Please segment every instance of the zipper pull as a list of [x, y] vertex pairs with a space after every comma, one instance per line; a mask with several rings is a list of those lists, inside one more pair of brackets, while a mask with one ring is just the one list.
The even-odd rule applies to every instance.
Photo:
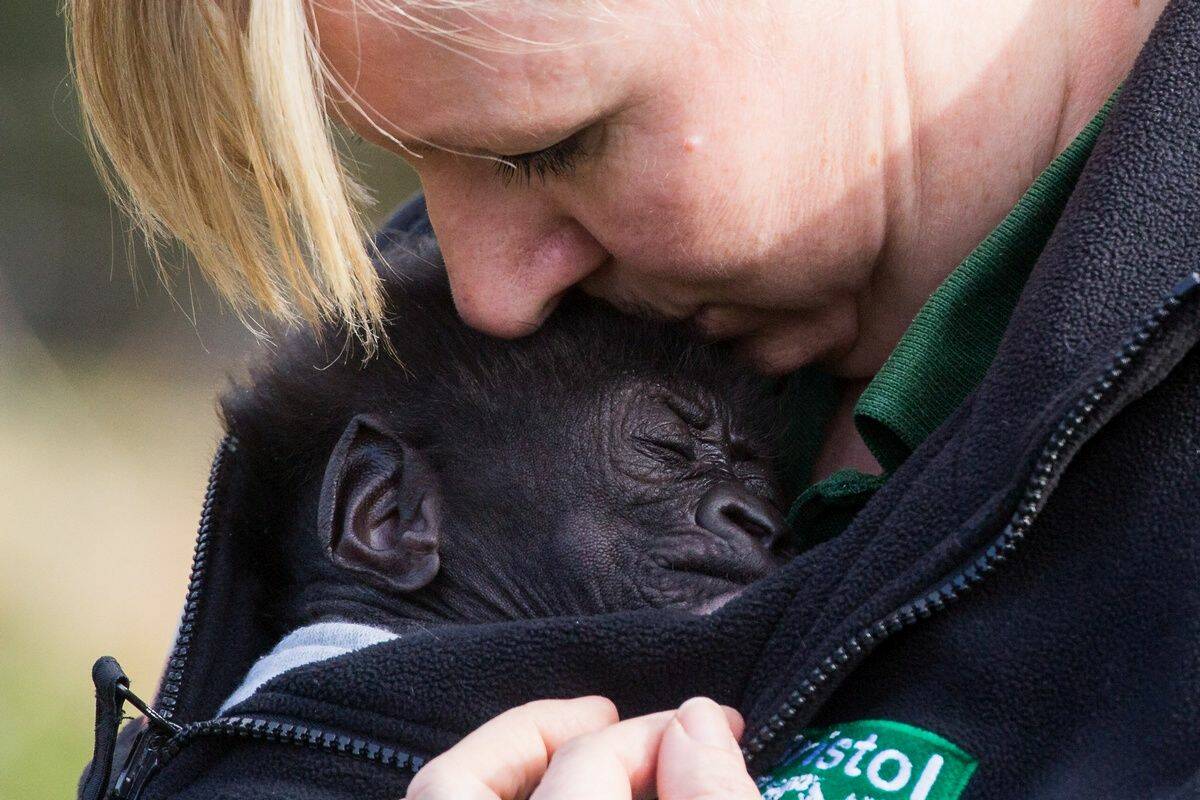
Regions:
[[130, 682], [117, 660], [110, 656], [103, 656], [96, 661], [92, 669], [92, 678], [96, 688], [96, 707], [93, 757], [81, 786], [79, 800], [102, 800], [106, 796], [114, 759], [118, 730], [123, 717], [122, 710], [126, 701], [143, 713], [151, 725], [170, 735], [179, 731], [181, 727], [161, 716], [129, 689]]

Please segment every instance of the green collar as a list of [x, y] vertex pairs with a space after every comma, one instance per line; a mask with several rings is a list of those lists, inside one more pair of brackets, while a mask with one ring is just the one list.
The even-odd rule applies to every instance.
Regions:
[[[1059, 219], [1116, 96], [1115, 92], [1070, 145], [1044, 170], [1001, 223], [957, 266], [924, 304], [881, 369], [860, 396], [854, 410], [856, 428], [885, 472], [873, 476], [847, 468], [804, 490], [793, 505], [790, 519], [805, 542], [819, 541], [837, 532], [880, 485], [976, 388], [991, 363], [1029, 275]], [[789, 382], [792, 427], [785, 438], [784, 470], [793, 480], [793, 491], [803, 485], [819, 448], [823, 429], [839, 395], [836, 379], [810, 368], [796, 373]]]
[[854, 417], [859, 433], [886, 472], [892, 472], [958, 407], [979, 383], [994, 358], [1013, 311], [1031, 271], [1059, 219], [1113, 102], [1115, 94], [1061, 154], [1044, 170], [1001, 223], [976, 247], [930, 296], [855, 406]]

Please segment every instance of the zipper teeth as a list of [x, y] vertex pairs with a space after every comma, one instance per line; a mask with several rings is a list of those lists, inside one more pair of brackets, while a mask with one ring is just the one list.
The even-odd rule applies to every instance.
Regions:
[[[187, 724], [163, 743], [148, 768], [149, 772], [138, 782], [143, 785], [181, 751], [184, 746], [199, 738], [218, 736], [254, 739], [323, 750], [415, 774], [424, 762], [423, 758], [376, 742], [311, 726], [237, 715]], [[229, 454], [237, 448], [235, 437], [226, 436], [221, 442], [214, 457], [202, 506], [198, 533], [182, 618], [156, 703], [158, 712], [166, 719], [172, 718], [178, 700], [202, 593], [210, 540], [213, 533], [218, 492]]]
[[186, 745], [198, 738], [216, 736], [252, 739], [306, 747], [327, 751], [415, 774], [425, 762], [423, 758], [376, 742], [311, 726], [244, 716], [218, 718], [190, 724], [165, 743], [153, 768], [156, 773]]
[[1064, 466], [1062, 456], [1068, 447], [1076, 443], [1100, 404], [1159, 330], [1164, 322], [1200, 284], [1200, 273], [1193, 273], [1177, 285], [1173, 291], [1120, 347], [1105, 371], [1091, 383], [1061, 420], [1042, 448], [1018, 505], [1004, 529], [982, 553], [935, 588], [864, 627], [819, 663], [776, 712], [746, 742], [742, 749], [746, 764], [750, 764], [789, 727], [804, 708], [813, 702], [833, 676], [852, 662], [857, 662], [886, 638], [945, 609], [982, 581], [1014, 551], [1044, 507], [1051, 477]]
[[202, 506], [198, 532], [182, 617], [174, 645], [164, 673], [155, 708], [167, 720], [173, 718], [188, 657], [205, 575], [207, 557], [216, 508], [217, 493], [228, 453], [235, 449], [236, 443], [232, 436], [226, 436], [219, 445], [212, 464]]

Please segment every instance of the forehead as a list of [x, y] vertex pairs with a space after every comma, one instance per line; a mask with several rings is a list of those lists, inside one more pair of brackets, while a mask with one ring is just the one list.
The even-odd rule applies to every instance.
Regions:
[[[550, 4], [501, 1], [436, 11], [376, 0], [327, 0], [312, 4], [313, 21], [322, 56], [340, 84], [362, 105], [362, 112], [390, 134], [406, 142], [415, 139], [464, 148], [488, 148], [491, 144], [579, 125], [615, 101], [644, 61], [646, 48], [637, 44], [643, 37], [627, 20], [586, 14], [581, 3]], [[358, 112], [339, 102], [338, 109], [353, 124], [363, 122]]]

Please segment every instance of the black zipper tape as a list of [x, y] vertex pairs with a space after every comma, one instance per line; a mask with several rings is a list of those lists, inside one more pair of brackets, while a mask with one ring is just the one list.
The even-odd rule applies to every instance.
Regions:
[[168, 733], [153, 729], [142, 732], [114, 786], [113, 800], [138, 798], [148, 782], [186, 745], [200, 738], [215, 737], [246, 738], [323, 750], [415, 774], [423, 763], [421, 757], [378, 742], [308, 725], [245, 716], [225, 717], [179, 725], [173, 719], [182, 688], [193, 635], [204, 596], [208, 554], [215, 527], [220, 491], [229, 457], [236, 449], [236, 439], [227, 436], [221, 443], [214, 458], [203, 503], [182, 618], [154, 708], [140, 710], [154, 712], [150, 717], [172, 727]]
[[213, 460], [203, 501], [193, 559], [182, 617], [173, 648], [166, 667], [155, 704], [160, 714], [168, 720], [172, 719], [179, 698], [196, 622], [203, 594], [208, 552], [212, 536], [217, 508], [218, 496], [229, 455], [236, 450], [236, 439], [227, 435], [219, 445]]
[[305, 724], [247, 716], [231, 716], [187, 724], [160, 749], [154, 771], [160, 769], [179, 753], [185, 746], [198, 739], [212, 737], [227, 737], [257, 740], [317, 749], [397, 769], [408, 774], [415, 774], [425, 762], [424, 758], [372, 740]]

